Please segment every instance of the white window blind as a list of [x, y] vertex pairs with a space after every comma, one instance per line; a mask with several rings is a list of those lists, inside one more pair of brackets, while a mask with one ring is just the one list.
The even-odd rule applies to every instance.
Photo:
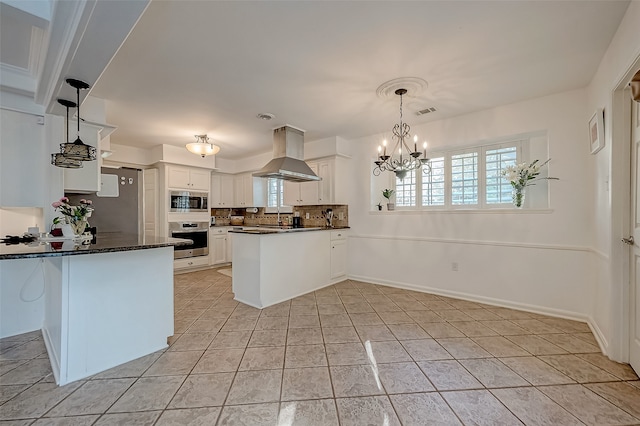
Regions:
[[[396, 183], [395, 204], [399, 207], [411, 207], [416, 206], [416, 170], [410, 170], [402, 180], [396, 177]], [[417, 170], [421, 172], [421, 169]]]
[[451, 179], [452, 205], [469, 205], [478, 204], [478, 152], [474, 151], [451, 156]]
[[267, 184], [267, 207], [277, 208], [279, 204], [279, 199], [281, 199], [282, 189], [283, 185], [281, 185], [281, 181], [273, 178], [269, 178]]
[[485, 156], [486, 190], [486, 203], [490, 204], [511, 203], [511, 185], [501, 174], [501, 170], [508, 166], [516, 164], [517, 158], [517, 150], [516, 146], [511, 146], [492, 149], [488, 149]]
[[422, 206], [445, 206], [445, 157], [437, 157], [430, 160], [431, 172], [426, 174], [421, 172], [422, 178]]

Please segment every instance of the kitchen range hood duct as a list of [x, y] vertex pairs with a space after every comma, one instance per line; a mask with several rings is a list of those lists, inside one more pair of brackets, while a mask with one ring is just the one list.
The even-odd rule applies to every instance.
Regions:
[[273, 178], [297, 182], [317, 181], [321, 180], [303, 160], [304, 156], [304, 132], [291, 126], [285, 126], [274, 130], [274, 134], [273, 159], [257, 172], [253, 173], [253, 177], [269, 178]]

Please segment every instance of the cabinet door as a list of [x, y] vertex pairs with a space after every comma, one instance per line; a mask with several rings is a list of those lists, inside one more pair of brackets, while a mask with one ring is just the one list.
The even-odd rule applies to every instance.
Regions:
[[211, 174], [211, 188], [209, 201], [210, 205], [209, 208], [215, 208], [220, 207], [221, 203], [221, 176], [216, 174]]
[[213, 265], [227, 262], [226, 261], [226, 233], [221, 234], [217, 234], [213, 236], [210, 249], [212, 254], [211, 258], [211, 262]]
[[[36, 118], [32, 115], [3, 109], [0, 112], [0, 152], [0, 179], [3, 183], [0, 192], [0, 206], [25, 207], [42, 207], [50, 169], [57, 169], [49, 164], [51, 152], [56, 152], [47, 148], [45, 132], [45, 126], [39, 125]], [[56, 141], [55, 150], [57, 150], [60, 142], [64, 142], [63, 123], [60, 117], [51, 118], [47, 117], [46, 122], [51, 136], [47, 137]], [[45, 207], [50, 207], [48, 198]]]
[[318, 168], [317, 172], [318, 176], [322, 178], [322, 180], [318, 182], [318, 202], [321, 204], [332, 204], [334, 200], [332, 192], [333, 184], [334, 184], [331, 163], [325, 161], [318, 164]]
[[234, 181], [233, 176], [222, 174], [212, 174], [211, 181], [210, 208], [229, 208], [234, 207]]
[[167, 167], [168, 180], [168, 184], [169, 188], [190, 189], [190, 170], [187, 168], [183, 168], [171, 166]]
[[284, 181], [284, 190], [283, 188], [284, 196], [284, 204], [290, 206], [295, 206], [301, 204], [300, 190], [300, 183], [293, 182], [289, 181]]
[[[319, 182], [315, 181], [307, 182], [300, 183], [300, 203], [304, 205], [309, 205], [318, 204], [319, 196]], [[318, 163], [308, 163], [312, 171], [317, 175], [318, 173]]]
[[145, 169], [143, 172], [143, 205], [144, 235], [148, 238], [159, 236], [159, 192], [158, 169]]
[[222, 207], [226, 208], [230, 208], [234, 206], [234, 180], [233, 176], [229, 175], [221, 175], [221, 185], [220, 192], [221, 196], [220, 199]]
[[335, 240], [331, 241], [331, 251], [330, 255], [331, 269], [331, 278], [333, 279], [341, 277], [346, 275], [347, 263], [346, 254], [347, 256], [346, 238], [341, 240]]
[[233, 261], [232, 256], [233, 250], [232, 252], [233, 233], [227, 233], [226, 236], [226, 262], [231, 262]]
[[190, 171], [189, 180], [190, 188], [195, 190], [199, 190], [207, 192], [209, 191], [210, 183], [210, 172], [205, 170], [200, 170], [194, 169]]
[[241, 183], [243, 187], [243, 202], [242, 207], [251, 207], [255, 206], [254, 199], [253, 177], [250, 173], [242, 175]]
[[234, 177], [234, 207], [246, 207], [246, 190], [244, 180], [244, 175], [238, 175]]

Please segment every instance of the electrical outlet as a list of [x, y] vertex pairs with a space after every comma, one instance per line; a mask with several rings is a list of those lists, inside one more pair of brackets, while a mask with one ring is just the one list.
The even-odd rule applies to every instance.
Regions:
[[455, 272], [457, 272], [459, 270], [458, 267], [458, 263], [456, 262], [452, 262], [451, 266], [451, 270]]
[[342, 221], [343, 219], [344, 221], [344, 214], [343, 212], [339, 212], [338, 217], [338, 219]]
[[310, 219], [310, 215], [307, 211], [306, 215], [306, 219]]

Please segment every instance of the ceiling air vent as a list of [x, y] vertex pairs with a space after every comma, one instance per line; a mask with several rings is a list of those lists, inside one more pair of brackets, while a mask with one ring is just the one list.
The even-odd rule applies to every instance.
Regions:
[[436, 111], [436, 108], [434, 107], [430, 107], [417, 111], [417, 113], [416, 113], [418, 116], [434, 112]]

